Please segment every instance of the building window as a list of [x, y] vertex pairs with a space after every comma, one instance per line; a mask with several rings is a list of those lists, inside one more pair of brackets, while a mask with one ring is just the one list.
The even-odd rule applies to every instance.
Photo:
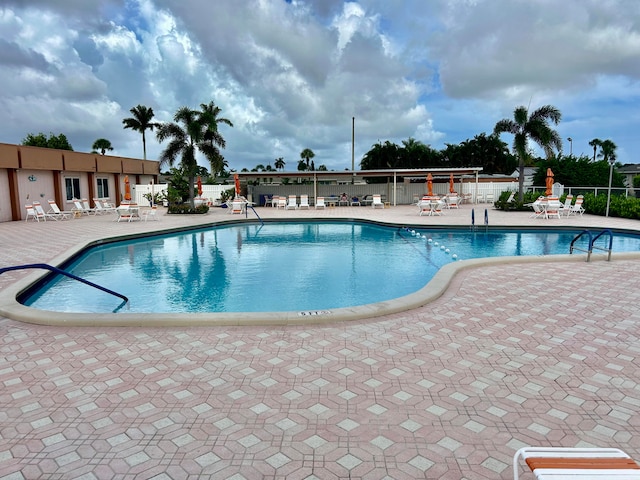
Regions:
[[65, 178], [66, 201], [70, 201], [74, 199], [81, 199], [80, 190], [80, 178]]
[[97, 178], [97, 197], [103, 199], [109, 198], [109, 194], [108, 179], [106, 178]]

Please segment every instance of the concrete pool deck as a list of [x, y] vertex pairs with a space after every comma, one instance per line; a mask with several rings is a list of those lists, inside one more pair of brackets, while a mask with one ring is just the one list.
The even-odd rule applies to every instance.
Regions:
[[[520, 263], [465, 270], [454, 276], [444, 295], [426, 306], [377, 318], [322, 325], [186, 327], [53, 327], [25, 324], [1, 317], [0, 376], [0, 479], [65, 478], [184, 479], [189, 478], [482, 479], [511, 478], [511, 457], [522, 445], [615, 446], [640, 459], [640, 385], [638, 381], [640, 322], [640, 260], [615, 258], [611, 261]], [[57, 261], [65, 252], [99, 238], [232, 219], [222, 208], [203, 216], [162, 216], [159, 222], [116, 223], [108, 215], [61, 222], [0, 222], [0, 266]], [[410, 225], [470, 225], [470, 205], [438, 217], [418, 217], [416, 207], [403, 206], [374, 210], [366, 206], [292, 212], [265, 208], [255, 209], [264, 218], [365, 218]], [[640, 229], [637, 221], [587, 216], [557, 220], [532, 219], [525, 213], [488, 210], [490, 225], [560, 225]], [[10, 272], [0, 275], [0, 288], [7, 288], [30, 273]], [[474, 205], [477, 224], [489, 205]]]

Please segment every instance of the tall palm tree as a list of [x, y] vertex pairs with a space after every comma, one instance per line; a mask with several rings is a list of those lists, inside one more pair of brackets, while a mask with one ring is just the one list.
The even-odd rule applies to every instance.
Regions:
[[557, 108], [550, 105], [546, 105], [537, 109], [529, 115], [527, 107], [519, 106], [514, 111], [514, 119], [502, 119], [494, 126], [494, 133], [498, 135], [504, 132], [514, 134], [513, 149], [519, 160], [519, 201], [523, 202], [524, 192], [524, 168], [526, 161], [529, 157], [528, 148], [528, 141], [532, 140], [540, 146], [548, 157], [552, 155], [554, 149], [560, 151], [562, 144], [560, 135], [549, 125], [550, 121], [557, 125], [561, 118], [561, 113]]
[[596, 157], [597, 147], [599, 147], [602, 143], [601, 139], [595, 138], [590, 141], [589, 140], [589, 145], [593, 147], [593, 162], [597, 161], [596, 160]]
[[141, 105], [129, 109], [133, 117], [123, 119], [124, 129], [129, 128], [142, 134], [143, 146], [143, 157], [146, 161], [146, 144], [145, 131], [147, 130], [154, 131], [152, 130], [160, 125], [152, 121], [154, 113], [152, 108]]
[[105, 155], [106, 151], [111, 151], [114, 149], [113, 148], [110, 141], [106, 139], [102, 138], [99, 138], [93, 143], [92, 148], [93, 150], [98, 151], [102, 154], [100, 155]]
[[223, 171], [225, 163], [220, 150], [226, 147], [226, 143], [218, 128], [218, 124], [224, 124], [233, 127], [233, 123], [229, 119], [218, 117], [222, 110], [211, 101], [207, 104], [200, 104], [201, 110], [198, 114], [198, 121], [201, 123], [203, 131], [203, 141], [200, 149], [210, 161], [212, 174], [216, 175]]
[[275, 159], [274, 163], [274, 167], [279, 170], [283, 170], [285, 165], [285, 161], [284, 161], [283, 157], [279, 157]]
[[[305, 160], [306, 164], [306, 170], [310, 170], [310, 160], [315, 157], [315, 153], [310, 149], [306, 148], [300, 154], [301, 159]], [[300, 170], [300, 168], [297, 169]]]
[[615, 162], [617, 157], [615, 151], [617, 149], [617, 145], [612, 141], [608, 139], [600, 142], [600, 151], [598, 157], [608, 162]]
[[160, 169], [167, 166], [173, 166], [177, 158], [180, 157], [180, 166], [187, 176], [189, 183], [189, 201], [192, 208], [195, 208], [193, 186], [195, 182], [195, 176], [197, 168], [196, 152], [203, 143], [204, 135], [202, 125], [199, 120], [199, 112], [186, 107], [180, 107], [174, 115], [174, 122], [163, 123], [158, 126], [156, 135], [157, 140], [161, 143], [169, 139], [169, 143], [160, 155]]

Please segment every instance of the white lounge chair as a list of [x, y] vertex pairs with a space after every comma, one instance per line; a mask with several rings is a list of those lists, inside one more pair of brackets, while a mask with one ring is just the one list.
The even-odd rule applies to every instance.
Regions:
[[115, 211], [115, 207], [111, 207], [108, 203], [104, 203], [99, 200], [100, 199], [94, 198], [95, 212], [97, 214], [110, 213], [114, 213]]
[[581, 217], [585, 211], [584, 207], [582, 207], [582, 204], [584, 199], [583, 195], [578, 195], [578, 196], [575, 203], [567, 213], [567, 216], [573, 215], [577, 216], [579, 214]]
[[54, 200], [48, 200], [49, 208], [48, 214], [52, 215], [55, 218], [59, 220], [64, 220], [72, 218], [74, 212], [61, 211], [57, 204]]
[[640, 466], [627, 454], [618, 448], [573, 448], [551, 447], [525, 447], [520, 449], [515, 453], [513, 461], [513, 472], [514, 480], [519, 480], [519, 458], [524, 459], [537, 480], [579, 480], [583, 479], [640, 480]]
[[230, 214], [240, 214], [244, 213], [244, 208], [245, 204], [243, 201], [239, 200], [235, 200], [231, 202], [230, 207]]
[[38, 222], [40, 221], [40, 218], [36, 212], [32, 204], [26, 204], [25, 206], [27, 213], [26, 217], [25, 218], [25, 223], [30, 218], [32, 218]]
[[372, 204], [371, 204], [373, 208], [384, 208], [384, 205], [381, 199], [381, 195], [377, 194], [374, 194], [372, 197]]
[[49, 218], [57, 221], [57, 217], [56, 219], [52, 214], [46, 214], [40, 202], [34, 201], [33, 203], [33, 207], [36, 213], [37, 219], [42, 219], [45, 221]]
[[89, 215], [94, 212], [90, 210], [92, 209], [86, 210], [80, 200], [73, 200], [74, 206], [72, 209], [73, 213], [74, 211], [74, 217], [76, 214], [75, 212], [79, 212], [81, 215], [84, 214]]
[[281, 209], [286, 209], [287, 206], [286, 197], [282, 196], [280, 196], [277, 198], [276, 209], [283, 208]]
[[320, 208], [324, 209], [326, 208], [325, 204], [325, 200], [324, 197], [317, 197], [315, 205], [315, 209], [319, 209]]
[[560, 219], [560, 210], [562, 207], [562, 203], [556, 198], [558, 197], [548, 198], [544, 211], [545, 218], [550, 218], [555, 217]]
[[150, 208], [143, 210], [142, 214], [142, 218], [145, 222], [149, 220], [158, 221], [159, 219], [157, 215], [157, 205], [156, 207], [155, 205]]
[[311, 207], [310, 206], [308, 202], [308, 195], [301, 195], [300, 198], [300, 203], [298, 207], [300, 209], [308, 209]]
[[83, 198], [81, 201], [83, 209], [87, 212], [87, 213], [89, 216], [92, 212], [95, 216], [98, 213], [96, 209], [90, 207], [89, 202], [87, 199]]
[[297, 199], [296, 195], [289, 195], [287, 204], [285, 209], [297, 209], [298, 207], [297, 203]]
[[561, 215], [564, 214], [568, 216], [568, 214], [571, 209], [572, 205], [573, 195], [570, 194], [566, 196], [565, 201], [560, 211]]
[[458, 209], [458, 203], [459, 201], [457, 196], [455, 195], [450, 195], [447, 199], [447, 208], [452, 209]]

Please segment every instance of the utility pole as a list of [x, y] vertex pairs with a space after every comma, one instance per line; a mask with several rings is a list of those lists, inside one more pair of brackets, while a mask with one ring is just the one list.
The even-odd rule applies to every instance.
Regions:
[[[352, 172], [355, 172], [355, 159], [354, 155], [355, 147], [355, 117], [352, 117], [352, 145], [351, 154]], [[352, 173], [352, 186], [355, 182], [355, 173]]]

